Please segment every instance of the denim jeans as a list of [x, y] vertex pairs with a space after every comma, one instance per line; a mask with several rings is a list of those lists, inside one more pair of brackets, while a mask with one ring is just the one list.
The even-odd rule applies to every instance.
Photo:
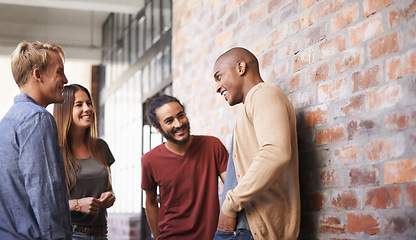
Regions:
[[225, 231], [217, 230], [216, 232], [213, 240], [253, 240], [254, 238], [252, 236], [251, 232], [247, 230], [226, 231]]

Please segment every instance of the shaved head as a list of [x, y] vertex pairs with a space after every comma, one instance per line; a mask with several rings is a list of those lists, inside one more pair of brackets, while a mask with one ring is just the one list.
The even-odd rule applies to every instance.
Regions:
[[227, 51], [218, 57], [214, 65], [213, 72], [213, 76], [217, 86], [216, 88], [216, 92], [223, 96], [226, 101], [232, 106], [239, 103], [244, 102], [245, 97], [252, 87], [259, 83], [263, 82], [259, 73], [259, 64], [257, 59], [249, 50], [239, 47], [235, 47]]
[[236, 48], [232, 48], [221, 55], [218, 58], [215, 63], [223, 62], [223, 63], [235, 65], [240, 61], [244, 61], [247, 65], [249, 69], [258, 73], [259, 71], [259, 64], [257, 59], [251, 52], [244, 48], [238, 47], [234, 47]]

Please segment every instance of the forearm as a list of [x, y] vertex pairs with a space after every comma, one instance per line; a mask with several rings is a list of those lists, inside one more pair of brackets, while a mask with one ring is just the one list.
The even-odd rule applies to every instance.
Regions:
[[68, 201], [69, 203], [70, 212], [71, 211], [76, 211], [76, 207], [74, 206], [77, 206], [79, 204], [79, 200], [77, 199], [73, 199]]
[[158, 237], [160, 232], [158, 226], [158, 213], [159, 209], [157, 205], [154, 205], [146, 204], [146, 214], [149, 225], [155, 239]]

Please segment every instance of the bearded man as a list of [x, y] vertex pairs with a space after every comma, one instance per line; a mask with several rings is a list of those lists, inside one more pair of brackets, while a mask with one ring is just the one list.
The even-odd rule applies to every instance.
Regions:
[[[224, 181], [228, 157], [228, 151], [217, 137], [210, 136], [190, 135], [190, 125], [184, 107], [177, 98], [166, 95], [148, 99], [146, 115], [150, 124], [165, 137], [166, 142], [159, 145], [142, 156], [142, 188], [146, 194], [146, 211], [147, 219], [155, 239], [213, 239], [216, 230], [220, 208], [218, 194], [218, 176]], [[160, 202], [158, 202], [157, 187], [159, 187], [160, 197]]]

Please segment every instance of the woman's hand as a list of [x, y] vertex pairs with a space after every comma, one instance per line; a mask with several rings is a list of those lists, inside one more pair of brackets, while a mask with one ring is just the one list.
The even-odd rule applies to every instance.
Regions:
[[78, 199], [78, 205], [80, 206], [80, 210], [79, 211], [84, 213], [96, 215], [98, 212], [102, 206], [102, 202], [99, 200], [95, 198], [91, 197], [88, 197], [84, 198]]
[[102, 207], [104, 208], [108, 208], [112, 206], [114, 206], [113, 205], [115, 201], [115, 197], [113, 193], [109, 191], [101, 194], [100, 198], [98, 200], [102, 203]]

